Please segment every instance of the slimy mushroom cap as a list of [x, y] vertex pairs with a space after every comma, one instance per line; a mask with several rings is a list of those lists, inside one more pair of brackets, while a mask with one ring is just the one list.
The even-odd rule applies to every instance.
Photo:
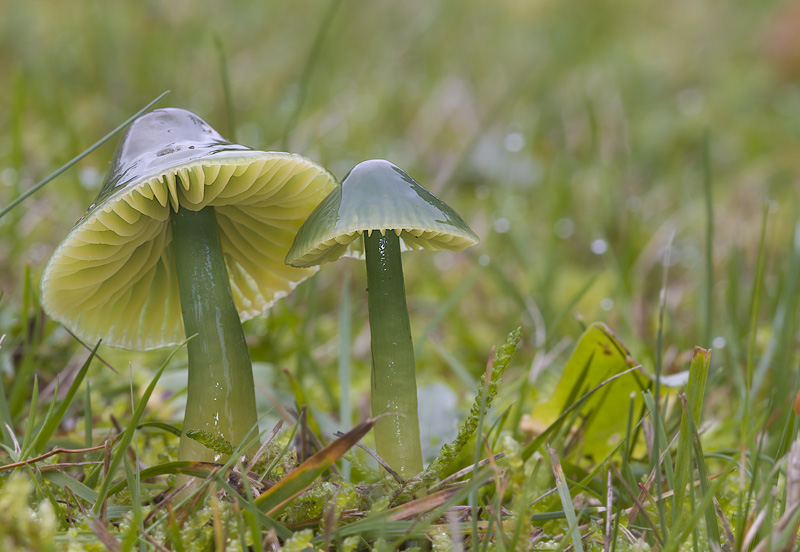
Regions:
[[356, 165], [345, 178], [314, 210], [300, 229], [286, 258], [287, 264], [297, 267], [309, 267], [336, 260], [343, 255], [363, 257], [363, 233], [394, 231], [400, 238], [403, 250], [423, 249], [460, 251], [479, 242], [477, 236], [453, 209], [425, 189], [400, 168], [385, 160], [369, 160]]
[[170, 213], [181, 207], [194, 211], [213, 205], [235, 304], [242, 321], [261, 314], [315, 271], [285, 266], [283, 260], [299, 227], [321, 200], [337, 186], [334, 177], [318, 164], [296, 154], [258, 151], [228, 142], [198, 116], [180, 108], [158, 109], [137, 119], [125, 134], [115, 154], [110, 171], [94, 203], [56, 249], [45, 268], [42, 279], [42, 305], [49, 316], [67, 326], [80, 337], [92, 343], [102, 338], [106, 344], [132, 349], [148, 349], [180, 343], [185, 337], [171, 244]]

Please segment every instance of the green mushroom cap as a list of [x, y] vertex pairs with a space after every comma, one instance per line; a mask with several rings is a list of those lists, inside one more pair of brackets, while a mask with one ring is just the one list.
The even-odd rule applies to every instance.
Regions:
[[362, 234], [377, 231], [383, 233], [393, 230], [400, 238], [403, 250], [427, 249], [459, 251], [478, 243], [479, 239], [455, 211], [424, 188], [400, 168], [385, 160], [369, 160], [356, 165], [345, 178], [316, 208], [301, 227], [286, 257], [286, 264], [297, 267], [309, 267], [336, 260], [343, 255], [362, 257], [364, 248]]
[[317, 164], [296, 154], [258, 151], [228, 142], [200, 117], [183, 109], [169, 108], [152, 111], [136, 120], [122, 139], [115, 154], [110, 171], [94, 203], [57, 248], [45, 267], [42, 279], [42, 306], [49, 316], [67, 326], [80, 337], [92, 343], [102, 338], [106, 344], [131, 349], [148, 349], [180, 343], [185, 337], [171, 242], [170, 212], [183, 208], [197, 212], [207, 206], [214, 206], [223, 252], [236, 307], [243, 321], [262, 313], [314, 272], [288, 267], [282, 262], [298, 228], [317, 204], [337, 185], [333, 176]]

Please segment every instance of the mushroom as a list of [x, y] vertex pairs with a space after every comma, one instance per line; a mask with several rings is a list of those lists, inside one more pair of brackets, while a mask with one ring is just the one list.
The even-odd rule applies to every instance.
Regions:
[[301, 227], [286, 257], [287, 264], [297, 267], [309, 267], [335, 260], [344, 254], [366, 258], [368, 305], [373, 365], [371, 403], [373, 417], [389, 412], [399, 415], [383, 417], [375, 428], [376, 450], [389, 466], [405, 478], [415, 475], [423, 469], [420, 443], [414, 356], [400, 254], [401, 250], [427, 249], [459, 251], [478, 242], [478, 238], [456, 212], [421, 186], [400, 168], [385, 160], [369, 160], [356, 165], [345, 178], [316, 208]]
[[185, 436], [187, 430], [203, 430], [238, 445], [257, 422], [253, 374], [241, 322], [261, 314], [315, 270], [290, 268], [282, 262], [296, 231], [308, 214], [337, 184], [327, 170], [296, 154], [258, 151], [228, 142], [199, 116], [179, 108], [155, 110], [135, 120], [118, 145], [109, 173], [94, 203], [58, 246], [45, 267], [42, 278], [42, 306], [49, 316], [91, 343], [101, 339], [108, 345], [141, 351], [176, 344], [194, 335], [188, 344], [188, 386], [185, 416], [178, 454], [179, 460], [219, 460], [217, 454]]

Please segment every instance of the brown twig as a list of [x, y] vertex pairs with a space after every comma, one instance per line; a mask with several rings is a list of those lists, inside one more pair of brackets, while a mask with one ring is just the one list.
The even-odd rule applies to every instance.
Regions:
[[57, 448], [52, 450], [37, 457], [14, 463], [0, 466], [0, 471], [14, 468], [35, 463], [43, 460], [57, 454], [77, 454], [100, 450], [106, 448], [105, 444], [98, 446], [80, 449], [71, 449]]

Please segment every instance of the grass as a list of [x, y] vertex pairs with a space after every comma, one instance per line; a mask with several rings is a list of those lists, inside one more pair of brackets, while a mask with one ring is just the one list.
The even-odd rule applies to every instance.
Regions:
[[[800, 241], [797, 202], [800, 70], [775, 43], [783, 17], [776, 2], [742, 4], [555, 1], [342, 2], [338, 0], [225, 4], [11, 2], [0, 7], [0, 100], [0, 209], [10, 207], [0, 220], [0, 465], [0, 541], [3, 549], [252, 550], [322, 548], [383, 550], [402, 545], [445, 549], [588, 550], [797, 549], [798, 512], [798, 324]], [[234, 454], [225, 467], [175, 462], [185, 391], [186, 349], [141, 354], [80, 343], [40, 312], [38, 280], [47, 257], [93, 199], [109, 164], [114, 138], [53, 179], [47, 178], [165, 90], [172, 92], [160, 103], [194, 110], [218, 129], [253, 148], [294, 150], [324, 164], [340, 179], [359, 160], [387, 157], [457, 209], [483, 241], [465, 253], [428, 253], [403, 259], [420, 387], [439, 410], [428, 421], [427, 464], [465, 423], [477, 433], [425, 478], [425, 494], [380, 477], [376, 460], [335, 432], [366, 429], [370, 356], [364, 273], [354, 261], [327, 266], [264, 316], [245, 324], [258, 388], [262, 456], [245, 460]], [[480, 381], [495, 347], [518, 325], [522, 336], [489, 408]], [[203, 477], [212, 499], [169, 497], [177, 473]], [[655, 378], [620, 392], [635, 372], [607, 380], [636, 365]], [[615, 429], [604, 446], [586, 434], [599, 420]], [[13, 208], [11, 203], [43, 180], [48, 184]]]

